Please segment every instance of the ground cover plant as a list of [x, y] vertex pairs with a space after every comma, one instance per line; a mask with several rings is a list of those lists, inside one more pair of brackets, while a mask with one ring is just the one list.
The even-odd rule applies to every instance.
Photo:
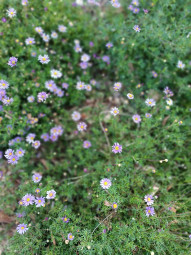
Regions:
[[60, 254], [130, 254], [145, 255], [149, 254], [190, 255], [191, 239], [190, 211], [191, 207], [190, 119], [191, 107], [190, 100], [191, 96], [190, 21], [190, 4], [188, 0], [144, 1], [125, 1], [121, 0], [101, 1], [91, 0], [74, 2], [69, 0], [52, 1], [22, 0], [2, 0], [0, 4], [1, 15], [0, 38], [0, 146], [0, 181], [1, 189], [0, 226], [1, 254], [39, 254], [53, 255]]

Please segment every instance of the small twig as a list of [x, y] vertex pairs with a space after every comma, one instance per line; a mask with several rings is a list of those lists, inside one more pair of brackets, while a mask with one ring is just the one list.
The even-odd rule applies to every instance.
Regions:
[[92, 232], [91, 234], [93, 234], [98, 227], [108, 218], [113, 214], [113, 212], [107, 216], [104, 220], [100, 222], [97, 226]]

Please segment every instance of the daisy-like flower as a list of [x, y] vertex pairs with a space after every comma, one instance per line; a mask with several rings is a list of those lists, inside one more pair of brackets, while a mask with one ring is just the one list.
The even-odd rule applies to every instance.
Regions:
[[138, 8], [133, 8], [133, 13], [135, 14], [139, 13], [140, 9]]
[[97, 81], [96, 83], [96, 80], [90, 80], [90, 84], [92, 85], [96, 85]]
[[131, 99], [129, 100], [134, 99], [134, 95], [130, 93], [127, 94], [128, 99]]
[[47, 81], [45, 82], [45, 86], [49, 91], [53, 92], [56, 87], [56, 85], [54, 81], [52, 80]]
[[36, 207], [40, 207], [45, 205], [45, 198], [43, 197], [37, 197], [35, 200]]
[[24, 204], [24, 206], [32, 205], [34, 203], [35, 197], [34, 196], [30, 194], [26, 194], [22, 199], [22, 200]]
[[146, 15], [149, 11], [147, 9], [143, 9], [143, 10]]
[[154, 71], [151, 72], [153, 77], [156, 78], [158, 77], [158, 74]]
[[8, 63], [8, 65], [12, 67], [16, 66], [16, 65], [18, 61], [19, 60], [15, 57], [10, 57]]
[[74, 52], [78, 52], [77, 53], [82, 51], [82, 49], [80, 45], [81, 44], [75, 44], [74, 50], [76, 51]]
[[57, 89], [56, 94], [58, 97], [63, 97], [64, 95], [64, 91], [60, 89]]
[[23, 6], [27, 6], [28, 4], [28, 0], [22, 0], [21, 3]]
[[64, 217], [62, 217], [63, 222], [68, 223], [69, 221], [69, 217], [68, 219], [65, 215]]
[[134, 8], [132, 4], [131, 3], [128, 7], [128, 10], [133, 11], [133, 7]]
[[59, 32], [65, 33], [67, 31], [67, 27], [66, 27], [63, 25], [59, 25], [58, 28]]
[[7, 15], [11, 18], [15, 17], [17, 12], [16, 11], [14, 8], [9, 8], [7, 11]]
[[116, 8], [120, 8], [121, 4], [116, 0], [114, 1], [113, 2], [112, 0], [111, 5]]
[[57, 135], [58, 137], [59, 133], [58, 128], [57, 127], [53, 127], [52, 129], [51, 127], [50, 133], [53, 135]]
[[58, 34], [54, 31], [52, 31], [51, 36], [54, 40], [55, 39], [58, 38]]
[[145, 113], [145, 117], [147, 118], [151, 118], [153, 116], [149, 113]]
[[13, 154], [8, 160], [8, 163], [14, 165], [18, 163], [19, 156], [18, 158], [18, 156]]
[[38, 187], [35, 191], [37, 194], [40, 193], [40, 189]]
[[154, 99], [146, 99], [145, 103], [147, 104], [145, 105], [152, 107], [156, 105], [156, 103]]
[[112, 152], [116, 154], [117, 153], [121, 153], [122, 151], [122, 145], [121, 145], [118, 143], [114, 143], [114, 145], [112, 147]]
[[68, 240], [70, 240], [70, 241], [74, 239], [74, 237], [71, 232], [70, 234], [69, 232], [68, 236]]
[[105, 56], [102, 57], [102, 60], [108, 64], [110, 63], [110, 57], [105, 55]]
[[24, 206], [24, 202], [21, 200], [17, 203], [21, 206]]
[[139, 6], [139, 1], [137, 0], [132, 0], [132, 2], [131, 3], [136, 6]]
[[16, 229], [18, 230], [16, 231], [20, 234], [23, 234], [28, 230], [27, 225], [27, 224], [22, 223], [24, 224], [19, 224]]
[[137, 25], [136, 25], [133, 27], [134, 31], [139, 32], [141, 31], [141, 28]]
[[174, 95], [174, 93], [170, 90], [168, 86], [166, 87], [165, 88], [163, 92], [167, 95], [166, 96], [170, 97]]
[[100, 183], [101, 187], [104, 189], [109, 189], [111, 187], [112, 183], [110, 179], [106, 178], [105, 178], [101, 180]]
[[113, 87], [115, 91], [119, 91], [121, 89], [122, 85], [120, 82], [116, 82], [116, 84], [115, 82]]
[[77, 128], [79, 131], [83, 131], [87, 129], [87, 124], [84, 122], [80, 122], [79, 124], [78, 122]]
[[24, 156], [25, 152], [26, 151], [21, 148], [20, 148], [18, 150], [17, 148], [15, 155], [16, 153], [16, 157], [17, 156], [20, 158]]
[[33, 148], [38, 149], [39, 148], [41, 144], [40, 141], [37, 140], [32, 143], [32, 147], [35, 147]]
[[58, 140], [58, 135], [51, 134], [50, 139], [50, 140], [54, 142]]
[[38, 173], [35, 173], [32, 177], [33, 182], [35, 183], [39, 183], [41, 181], [42, 177], [42, 175]]
[[7, 149], [5, 152], [4, 156], [8, 159], [12, 157], [14, 154], [14, 150], [10, 149]]
[[43, 33], [42, 36], [43, 41], [48, 42], [49, 42], [50, 38], [51, 37], [47, 34]]
[[148, 204], [146, 205], [152, 205], [154, 203], [154, 199], [152, 195], [147, 195], [144, 197], [144, 201]]
[[56, 192], [53, 190], [49, 190], [51, 191], [47, 191], [47, 195], [46, 198], [49, 199], [54, 199], [56, 195]]
[[115, 201], [112, 205], [112, 208], [116, 210], [118, 207], [118, 205]]
[[154, 208], [152, 207], [146, 207], [146, 215], [147, 217], [152, 216], [155, 214]]
[[82, 69], [87, 69], [88, 67], [88, 62], [82, 62], [81, 61], [80, 66]]
[[5, 105], [9, 105], [14, 101], [13, 98], [5, 97], [2, 99], [3, 104]]
[[74, 111], [71, 116], [73, 117], [71, 118], [75, 121], [76, 121], [80, 120], [81, 116], [81, 114], [79, 112], [75, 111]]
[[34, 96], [29, 96], [27, 99], [28, 102], [30, 103], [34, 102], [35, 99]]
[[116, 107], [115, 107], [111, 109], [110, 113], [114, 116], [118, 115], [119, 113], [119, 109]]
[[38, 102], [45, 102], [48, 97], [48, 94], [45, 92], [40, 92], [40, 94], [39, 92], [37, 96], [38, 98]]
[[107, 48], [109, 49], [113, 47], [113, 44], [110, 42], [109, 41], [106, 45]]
[[85, 89], [85, 85], [84, 82], [79, 81], [78, 83], [77, 81], [76, 89], [79, 90], [84, 90]]
[[177, 64], [177, 67], [181, 69], [184, 69], [185, 65], [182, 61], [179, 60]]
[[4, 90], [8, 88], [9, 87], [9, 83], [8, 82], [4, 80], [0, 80], [0, 89], [4, 89]]
[[173, 104], [173, 100], [169, 98], [166, 100], [166, 103], [170, 106], [174, 105]]
[[41, 56], [41, 54], [38, 58], [39, 62], [41, 62], [43, 64], [47, 64], [51, 61], [50, 60], [48, 55]]
[[61, 77], [62, 75], [62, 73], [58, 70], [52, 69], [51, 72], [51, 77], [56, 79]]
[[28, 143], [33, 143], [36, 136], [36, 134], [31, 133], [27, 135], [26, 140]]
[[91, 91], [92, 89], [91, 85], [87, 84], [89, 85], [85, 85], [85, 90], [87, 91]]
[[68, 89], [69, 85], [66, 83], [62, 83], [62, 88], [64, 89]]
[[43, 34], [43, 29], [40, 27], [35, 27], [35, 31], [40, 34]]
[[183, 124], [183, 121], [180, 121], [178, 122], [180, 126], [181, 125]]
[[63, 134], [64, 130], [62, 127], [63, 126], [57, 126], [57, 134], [60, 136]]
[[87, 54], [83, 54], [81, 57], [81, 61], [84, 62], [88, 62], [90, 60], [90, 56]]
[[6, 95], [6, 90], [2, 89], [0, 89], [0, 100], [2, 100]]
[[35, 39], [31, 37], [27, 38], [25, 41], [26, 45], [34, 45], [35, 43]]
[[86, 150], [87, 149], [91, 147], [91, 142], [87, 140], [83, 142], [83, 146]]
[[45, 133], [41, 135], [41, 139], [45, 141], [45, 142], [49, 141], [49, 134], [47, 133]]
[[140, 115], [136, 114], [132, 116], [133, 121], [136, 123], [140, 123], [141, 122], [141, 118]]

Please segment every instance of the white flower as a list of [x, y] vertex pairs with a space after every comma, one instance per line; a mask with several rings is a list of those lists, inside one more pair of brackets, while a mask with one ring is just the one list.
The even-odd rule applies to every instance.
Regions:
[[128, 99], [134, 99], [134, 95], [130, 93], [127, 94]]
[[79, 90], [84, 90], [85, 89], [85, 85], [84, 82], [79, 81], [78, 83], [77, 81], [76, 89]]
[[57, 39], [58, 35], [55, 31], [52, 31], [51, 36], [51, 37], [55, 39], [56, 37]]
[[38, 58], [39, 61], [43, 64], [47, 64], [51, 61], [50, 60], [48, 55], [41, 56], [41, 54]]
[[173, 105], [173, 100], [169, 98], [166, 100], [166, 102], [169, 106]]
[[81, 116], [81, 114], [79, 112], [75, 111], [74, 111], [71, 116], [73, 117], [71, 118], [75, 121], [76, 121], [80, 120]]
[[7, 15], [11, 18], [15, 17], [17, 12], [16, 11], [14, 8], [9, 8], [7, 11]]
[[47, 195], [46, 198], [49, 199], [54, 199], [56, 195], [56, 192], [53, 190], [49, 190], [51, 191], [47, 191]]
[[90, 56], [87, 54], [83, 54], [81, 57], [81, 61], [86, 62], [88, 62], [90, 60]]
[[57, 79], [55, 78], [60, 78], [62, 75], [62, 73], [58, 70], [52, 69], [51, 72], [51, 77]]
[[65, 32], [67, 31], [67, 27], [66, 27], [63, 25], [59, 25], [58, 28], [59, 31], [64, 33]]
[[111, 109], [110, 113], [115, 116], [119, 114], [119, 109], [116, 107], [115, 107]]
[[147, 106], [148, 106], [152, 107], [156, 105], [156, 103], [154, 99], [147, 99], [145, 102]]
[[185, 65], [182, 61], [179, 60], [177, 64], [177, 67], [181, 69], [184, 69]]

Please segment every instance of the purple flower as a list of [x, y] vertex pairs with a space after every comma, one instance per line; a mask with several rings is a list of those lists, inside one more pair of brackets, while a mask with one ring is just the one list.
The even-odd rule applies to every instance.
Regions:
[[24, 212], [20, 213], [16, 213], [16, 216], [19, 218], [21, 218], [25, 216], [27, 214]]
[[139, 13], [140, 9], [138, 8], [133, 8], [132, 12], [133, 10], [133, 14], [134, 12], [135, 14]]
[[63, 222], [68, 223], [69, 221], [69, 217], [68, 219], [65, 215], [64, 217], [62, 217]]
[[37, 194], [40, 193], [40, 189], [38, 187], [35, 191]]
[[110, 62], [110, 57], [108, 56], [103, 56], [102, 59], [103, 61], [109, 64]]
[[147, 14], [148, 12], [148, 10], [147, 9], [143, 9], [144, 13]]
[[113, 44], [110, 42], [109, 41], [106, 45], [107, 48], [109, 49], [113, 47]]
[[26, 45], [34, 45], [35, 43], [35, 39], [31, 37], [27, 38], [25, 41]]
[[77, 125], [77, 129], [82, 132], [83, 131], [87, 129], [87, 124], [85, 122], [81, 122]]
[[91, 142], [87, 140], [83, 142], [83, 146], [86, 150], [87, 149], [91, 147]]
[[24, 6], [27, 6], [28, 4], [28, 0], [22, 0], [21, 4]]
[[6, 96], [2, 99], [3, 104], [5, 105], [9, 105], [14, 101], [13, 98], [10, 98]]
[[58, 140], [58, 135], [51, 134], [50, 139], [53, 143], [54, 142]]
[[67, 27], [66, 27], [63, 25], [59, 25], [58, 28], [59, 32], [65, 33], [67, 31]]
[[117, 153], [121, 153], [122, 151], [122, 145], [121, 145], [118, 143], [114, 143], [114, 145], [112, 147], [112, 152], [116, 154]]
[[75, 121], [76, 121], [80, 120], [81, 116], [81, 114], [79, 112], [75, 111], [74, 111], [71, 116], [73, 117], [71, 118]]
[[133, 7], [134, 8], [132, 4], [131, 3], [128, 7], [129, 10], [133, 11]]
[[48, 94], [45, 92], [40, 92], [40, 94], [39, 92], [37, 96], [38, 98], [38, 102], [45, 102], [48, 97]]
[[17, 12], [16, 11], [14, 8], [9, 8], [7, 11], [7, 15], [11, 18], [15, 17]]
[[51, 191], [47, 191], [47, 195], [46, 198], [49, 199], [54, 199], [56, 195], [56, 192], [53, 190], [49, 190]]
[[115, 85], [113, 87], [115, 91], [119, 91], [121, 89], [122, 85], [122, 83], [121, 82], [117, 82], [113, 84]]
[[26, 224], [22, 223], [24, 224], [19, 224], [17, 227], [17, 231], [19, 234], [23, 234], [28, 230], [27, 225], [28, 224]]
[[154, 203], [154, 199], [152, 195], [147, 195], [144, 197], [144, 201], [148, 204], [146, 205], [152, 205]]
[[4, 89], [4, 90], [8, 88], [9, 87], [9, 83], [8, 82], [4, 80], [0, 80], [0, 89]]
[[8, 149], [5, 151], [5, 155], [4, 156], [8, 159], [9, 159], [14, 155], [14, 151], [12, 149]]
[[50, 38], [51, 37], [47, 34], [44, 33], [40, 36], [42, 36], [43, 41], [48, 42], [49, 42]]
[[62, 83], [62, 88], [67, 89], [68, 89], [69, 85], [66, 83]]
[[33, 143], [34, 141], [34, 137], [35, 139], [36, 135], [32, 133], [31, 133], [27, 135], [26, 140], [28, 143]]
[[111, 109], [110, 113], [114, 116], [118, 115], [119, 113], [119, 109], [116, 107], [115, 107]]
[[35, 197], [34, 196], [30, 194], [26, 194], [22, 199], [22, 200], [24, 204], [24, 206], [32, 205], [34, 203]]
[[80, 66], [82, 69], [87, 69], [88, 67], [88, 62], [82, 62], [81, 61]]
[[156, 78], [158, 77], [158, 74], [154, 71], [151, 72], [153, 77]]
[[40, 141], [37, 140], [32, 143], [32, 147], [35, 147], [33, 148], [38, 149], [39, 148], [41, 144]]
[[18, 163], [18, 158], [19, 160], [18, 156], [14, 155], [13, 155], [8, 159], [8, 163], [14, 165]]
[[136, 24], [133, 28], [136, 32], [140, 32], [141, 30], [139, 26], [137, 25]]
[[136, 114], [132, 116], [133, 121], [136, 123], [140, 123], [141, 122], [141, 118], [140, 115]]
[[39, 197], [35, 199], [35, 201], [36, 207], [40, 207], [45, 205], [45, 198], [43, 197]]
[[42, 138], [45, 142], [49, 141], [49, 134], [47, 133], [45, 133], [41, 135], [41, 140]]
[[89, 43], [90, 48], [91, 47], [95, 46], [94, 45], [94, 44], [91, 40]]
[[40, 63], [44, 64], [48, 64], [50, 61], [49, 56], [48, 55], [44, 55], [44, 56], [39, 55], [38, 59]]
[[112, 183], [110, 180], [110, 179], [105, 178], [101, 180], [100, 183], [101, 187], [104, 189], [109, 189], [111, 187]]
[[74, 48], [75, 52], [81, 52], [82, 50], [81, 46], [79, 45], [81, 44], [75, 44]]
[[36, 183], [40, 182], [42, 178], [42, 175], [38, 174], [40, 173], [35, 173], [32, 177], [33, 182]]
[[33, 101], [35, 100], [34, 96], [29, 96], [27, 99], [29, 103], [35, 102]]
[[146, 215], [147, 217], [152, 216], [155, 214], [154, 208], [152, 207], [146, 207]]
[[145, 116], [147, 118], [151, 118], [152, 116], [152, 114], [148, 113], [146, 113]]
[[148, 106], [152, 107], [156, 105], [156, 103], [154, 99], [147, 99], [145, 102], [147, 106]]
[[76, 87], [77, 90], [84, 90], [85, 89], [85, 85], [84, 82], [78, 81]]
[[52, 80], [47, 81], [45, 82], [45, 86], [49, 91], [53, 92], [56, 87], [56, 85], [54, 81]]
[[68, 240], [73, 240], [74, 238], [74, 237], [71, 232], [70, 234], [69, 232], [68, 236]]
[[112, 205], [112, 208], [116, 210], [118, 207], [118, 205], [115, 201]]
[[18, 61], [19, 60], [15, 57], [10, 57], [8, 63], [8, 65], [12, 67], [15, 66], [16, 66], [16, 65]]
[[18, 149], [18, 151], [17, 149], [15, 154], [20, 158], [24, 156], [25, 152], [26, 151], [21, 148]]
[[4, 23], [7, 21], [5, 17], [3, 17], [2, 20], [3, 24]]
[[81, 57], [81, 61], [84, 62], [88, 62], [90, 60], [90, 56], [87, 54], [83, 54]]

